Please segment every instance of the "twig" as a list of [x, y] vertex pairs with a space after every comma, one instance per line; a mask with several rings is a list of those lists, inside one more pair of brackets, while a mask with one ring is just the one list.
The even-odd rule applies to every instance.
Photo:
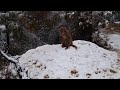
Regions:
[[12, 58], [7, 55], [1, 50], [0, 51], [1, 53], [5, 58], [13, 63], [17, 63], [18, 61], [13, 58]]
[[6, 54], [0, 49], [0, 53], [9, 61], [12, 63], [14, 63], [16, 68], [17, 68], [17, 72], [19, 76], [20, 80], [22, 77], [20, 73], [21, 71], [22, 73], [22, 69], [19, 64], [18, 61], [11, 57], [10, 57]]

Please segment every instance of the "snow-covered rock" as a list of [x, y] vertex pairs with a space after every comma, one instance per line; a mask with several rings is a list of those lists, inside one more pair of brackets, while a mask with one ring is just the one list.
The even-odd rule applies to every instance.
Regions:
[[[118, 72], [116, 68], [119, 66], [116, 64], [118, 58], [116, 53], [111, 51], [106, 50], [90, 42], [78, 40], [73, 42], [78, 48], [77, 51], [75, 48], [71, 47], [69, 49], [65, 50], [65, 48], [62, 48], [60, 44], [56, 45], [46, 45], [39, 47], [35, 48], [37, 49], [32, 49], [23, 54], [19, 60], [19, 63], [22, 68], [22, 70], [21, 74], [23, 79], [30, 79], [28, 78], [35, 79], [42, 79], [46, 78], [53, 79], [86, 79], [88, 78], [93, 79], [112, 78], [120, 78], [120, 76], [115, 74]], [[115, 77], [113, 76], [116, 75]]]

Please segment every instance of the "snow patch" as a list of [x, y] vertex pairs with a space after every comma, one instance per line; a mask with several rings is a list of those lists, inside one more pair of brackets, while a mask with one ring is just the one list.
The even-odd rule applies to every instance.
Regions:
[[6, 30], [6, 26], [4, 25], [0, 25], [0, 30], [3, 30], [1, 31]]
[[120, 24], [120, 21], [116, 21], [118, 22], [113, 22], [116, 24]]
[[120, 49], [120, 35], [118, 34], [111, 34], [107, 37], [109, 38], [108, 43], [109, 44], [115, 49]]
[[21, 74], [23, 79], [49, 79], [72, 79], [84, 79], [91, 78], [92, 79], [112, 78], [110, 77], [115, 78], [117, 77], [112, 77], [114, 74], [109, 70], [113, 71], [112, 70], [117, 67], [116, 63], [117, 59], [118, 58], [116, 53], [111, 51], [106, 50], [90, 42], [77, 40], [79, 41], [77, 41], [72, 42], [78, 47], [77, 51], [75, 48], [71, 47], [69, 49], [65, 50], [65, 48], [62, 48], [60, 44], [58, 45], [45, 45], [28, 51], [24, 54], [23, 54], [19, 60], [19, 63], [22, 68], [22, 70]]
[[105, 11], [104, 15], [111, 14], [112, 16], [112, 11]]

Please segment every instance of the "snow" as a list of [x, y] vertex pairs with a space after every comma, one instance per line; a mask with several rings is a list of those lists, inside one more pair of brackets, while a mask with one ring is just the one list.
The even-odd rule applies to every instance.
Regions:
[[116, 24], [120, 24], [120, 21], [116, 21], [118, 22], [113, 22]]
[[112, 11], [105, 11], [104, 15], [111, 14], [112, 14]]
[[65, 13], [66, 12], [62, 11], [61, 10], [60, 17], [65, 17]]
[[17, 71], [15, 65], [13, 63], [10, 63], [9, 67], [8, 65], [8, 71], [12, 71], [10, 72], [14, 75], [17, 75]]
[[109, 25], [109, 21], [107, 20], [105, 20], [105, 24], [107, 28]]
[[111, 34], [107, 37], [109, 38], [108, 43], [109, 44], [115, 49], [120, 49], [120, 35], [118, 34]]
[[5, 30], [6, 28], [6, 26], [4, 25], [0, 25], [0, 30]]
[[[53, 79], [88, 79], [86, 78], [95, 79], [114, 78], [120, 78], [119, 70], [118, 69], [119, 65], [116, 65], [117, 60], [118, 58], [116, 53], [115, 52], [106, 50], [90, 42], [78, 40], [73, 42], [78, 48], [77, 51], [75, 48], [71, 47], [69, 49], [65, 50], [65, 48], [62, 48], [60, 44], [56, 45], [46, 45], [35, 48], [37, 49], [32, 49], [23, 54], [19, 60], [19, 64], [22, 68], [22, 69], [21, 76], [22, 74], [22, 79], [42, 79], [46, 78]], [[114, 71], [115, 71], [115, 73], [111, 72]]]
[[106, 33], [106, 31], [105, 33], [106, 29], [100, 29], [99, 32], [99, 36], [105, 40], [106, 40], [109, 45], [113, 47], [112, 48], [117, 50], [118, 48], [120, 51], [120, 33], [114, 32], [114, 34], [110, 32], [110, 31]]
[[13, 58], [8, 56], [1, 50], [0, 49], [1, 54], [7, 58], [9, 60], [16, 63], [19, 62]]

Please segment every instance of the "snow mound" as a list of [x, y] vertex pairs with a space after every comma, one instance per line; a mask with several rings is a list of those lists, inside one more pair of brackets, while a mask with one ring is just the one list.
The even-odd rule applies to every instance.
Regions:
[[19, 60], [19, 63], [22, 68], [22, 70], [21, 74], [23, 79], [88, 79], [86, 78], [95, 79], [109, 78], [113, 78], [115, 77], [111, 77], [116, 73], [115, 68], [117, 67], [116, 63], [117, 59], [118, 58], [116, 53], [111, 51], [106, 50], [90, 42], [78, 40], [73, 42], [78, 48], [77, 51], [75, 48], [71, 47], [69, 49], [65, 50], [65, 48], [62, 48], [60, 44], [56, 45], [45, 45], [28, 51], [24, 54], [23, 54]]

